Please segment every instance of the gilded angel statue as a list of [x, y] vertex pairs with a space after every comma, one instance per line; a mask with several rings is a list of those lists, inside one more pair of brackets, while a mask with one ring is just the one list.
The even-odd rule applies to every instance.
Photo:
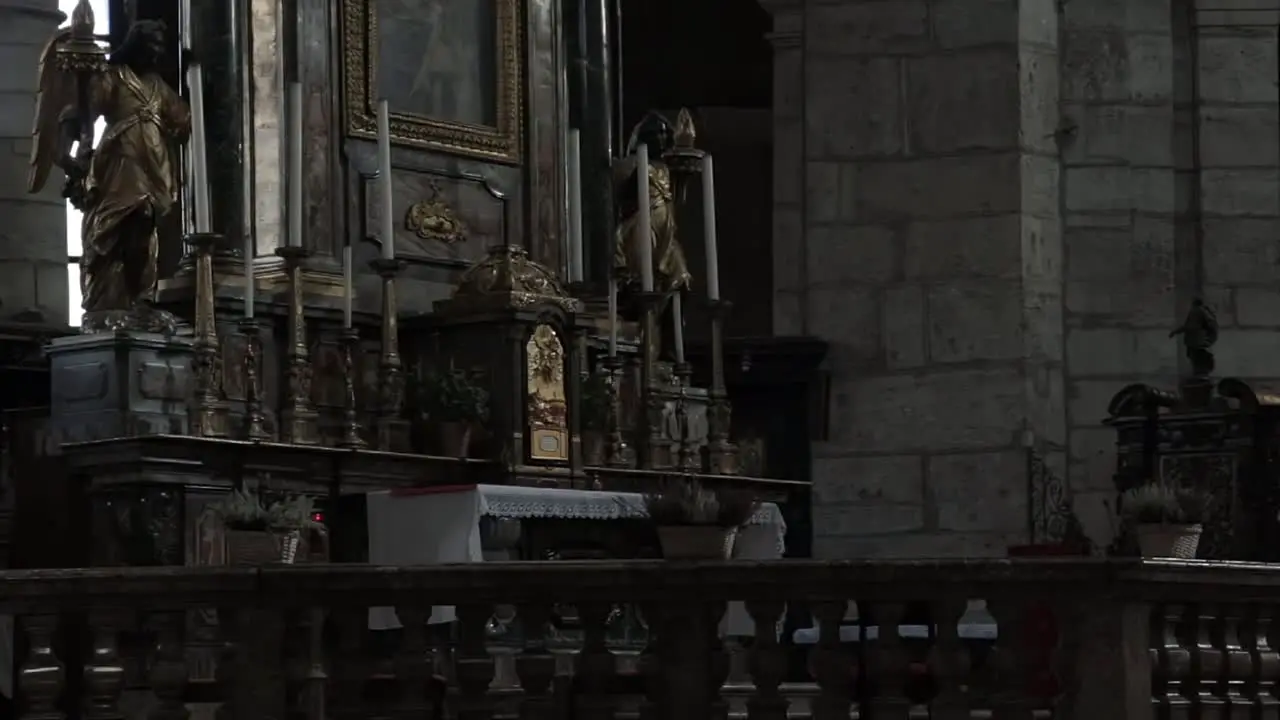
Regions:
[[[673, 146], [673, 128], [667, 118], [656, 112], [650, 112], [632, 131], [625, 156], [616, 160], [613, 168], [616, 198], [620, 216], [617, 224], [614, 267], [624, 270], [631, 279], [639, 278], [640, 272], [636, 265], [640, 258], [639, 243], [651, 243], [656, 291], [666, 293], [676, 292], [689, 287], [691, 277], [686, 264], [684, 252], [677, 236], [676, 217], [676, 202], [670, 170], [662, 159], [663, 154]], [[639, 238], [640, 223], [637, 204], [635, 151], [641, 143], [646, 145], [649, 156], [650, 238]]]
[[[163, 217], [175, 206], [181, 186], [177, 151], [190, 132], [190, 114], [187, 105], [159, 74], [165, 51], [166, 27], [161, 21], [135, 21], [121, 44], [106, 57], [92, 35], [93, 17], [87, 0], [80, 0], [69, 27], [58, 31], [45, 46], [41, 56], [28, 192], [41, 192], [54, 166], [66, 175], [65, 196], [83, 213], [81, 275], [85, 332], [121, 329], [160, 330], [172, 328], [172, 317], [149, 306], [157, 280], [158, 227]], [[107, 122], [94, 148], [94, 124], [101, 117]]]

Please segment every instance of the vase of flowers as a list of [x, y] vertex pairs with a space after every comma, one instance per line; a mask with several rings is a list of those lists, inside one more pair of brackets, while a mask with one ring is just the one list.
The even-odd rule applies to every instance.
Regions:
[[660, 492], [645, 496], [645, 508], [656, 530], [665, 559], [726, 559], [731, 557], [738, 530], [750, 520], [759, 505], [754, 497], [742, 491], [709, 489], [694, 481], [676, 481]]
[[585, 466], [601, 466], [605, 464], [605, 446], [613, 404], [612, 393], [607, 376], [602, 373], [592, 373], [583, 384], [580, 406], [582, 416], [581, 427], [582, 461]]
[[463, 458], [469, 455], [472, 440], [478, 429], [482, 428], [489, 418], [490, 400], [488, 391], [476, 384], [463, 372], [452, 368], [444, 372], [434, 371], [427, 374], [422, 385], [422, 404], [435, 429], [436, 451], [446, 456]]
[[208, 511], [218, 516], [224, 526], [225, 556], [229, 565], [250, 566], [277, 563], [293, 564], [300, 555], [305, 558], [308, 553], [311, 534], [322, 527], [314, 520], [314, 500], [305, 496], [293, 496], [268, 505], [253, 490], [242, 488], [232, 492], [228, 497], [210, 506]]
[[1120, 500], [1120, 514], [1126, 525], [1133, 528], [1143, 557], [1158, 557], [1191, 559], [1196, 556], [1201, 535], [1205, 508], [1204, 496], [1194, 490], [1166, 482], [1151, 482], [1125, 491]]

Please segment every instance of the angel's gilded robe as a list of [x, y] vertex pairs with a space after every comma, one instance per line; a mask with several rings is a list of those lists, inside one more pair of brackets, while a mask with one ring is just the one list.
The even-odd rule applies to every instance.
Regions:
[[190, 132], [190, 114], [187, 105], [157, 73], [138, 74], [126, 65], [114, 64], [93, 75], [89, 96], [91, 117], [105, 117], [106, 128], [93, 155], [85, 187], [94, 199], [84, 214], [82, 229], [83, 256], [81, 281], [85, 311], [128, 310], [138, 300], [151, 294], [155, 287], [158, 250], [156, 224], [177, 202], [180, 183], [177, 149]]
[[[649, 164], [650, 238], [640, 238], [640, 213], [636, 212], [622, 220], [616, 229], [615, 266], [625, 268], [634, 276], [639, 276], [640, 242], [650, 243], [655, 272], [655, 291], [672, 292], [689, 286], [691, 277], [688, 271], [683, 250], [678, 240], [676, 230], [676, 211], [669, 169], [661, 161]], [[634, 159], [628, 158], [632, 166], [624, 170], [628, 176], [634, 172]]]

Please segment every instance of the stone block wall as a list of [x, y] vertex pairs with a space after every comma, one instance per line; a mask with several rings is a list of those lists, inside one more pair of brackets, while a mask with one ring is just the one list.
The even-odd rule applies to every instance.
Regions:
[[777, 334], [815, 334], [831, 343], [831, 440], [814, 448], [814, 554], [828, 556], [1003, 555], [1008, 545], [1028, 540], [1029, 498], [1025, 445], [1036, 446], [1067, 484], [1087, 531], [1099, 543], [1109, 542], [1114, 435], [1100, 425], [1110, 395], [1131, 381], [1174, 384], [1183, 360], [1169, 333], [1197, 295], [1217, 306], [1224, 328], [1218, 372], [1270, 383], [1280, 369], [1280, 283], [1276, 30], [1274, 0], [1211, 0], [997, 0], [761, 0], [775, 17], [774, 320]]
[[68, 317], [68, 287], [66, 241], [66, 206], [60, 195], [63, 179], [57, 170], [52, 173], [47, 187], [38, 196], [26, 193], [38, 61], [42, 47], [62, 19], [56, 0], [0, 0], [0, 87], [0, 319], [41, 319], [50, 325], [65, 325]]

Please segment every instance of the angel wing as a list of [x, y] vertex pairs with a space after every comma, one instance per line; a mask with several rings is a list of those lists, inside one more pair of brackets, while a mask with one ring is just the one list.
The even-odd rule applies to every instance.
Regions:
[[71, 37], [71, 28], [59, 31], [50, 38], [41, 53], [38, 69], [38, 89], [32, 137], [32, 145], [28, 183], [28, 192], [33, 193], [41, 191], [47, 181], [51, 168], [61, 163], [62, 143], [60, 124], [62, 112], [75, 101], [75, 79], [57, 66], [55, 55], [60, 44]]

